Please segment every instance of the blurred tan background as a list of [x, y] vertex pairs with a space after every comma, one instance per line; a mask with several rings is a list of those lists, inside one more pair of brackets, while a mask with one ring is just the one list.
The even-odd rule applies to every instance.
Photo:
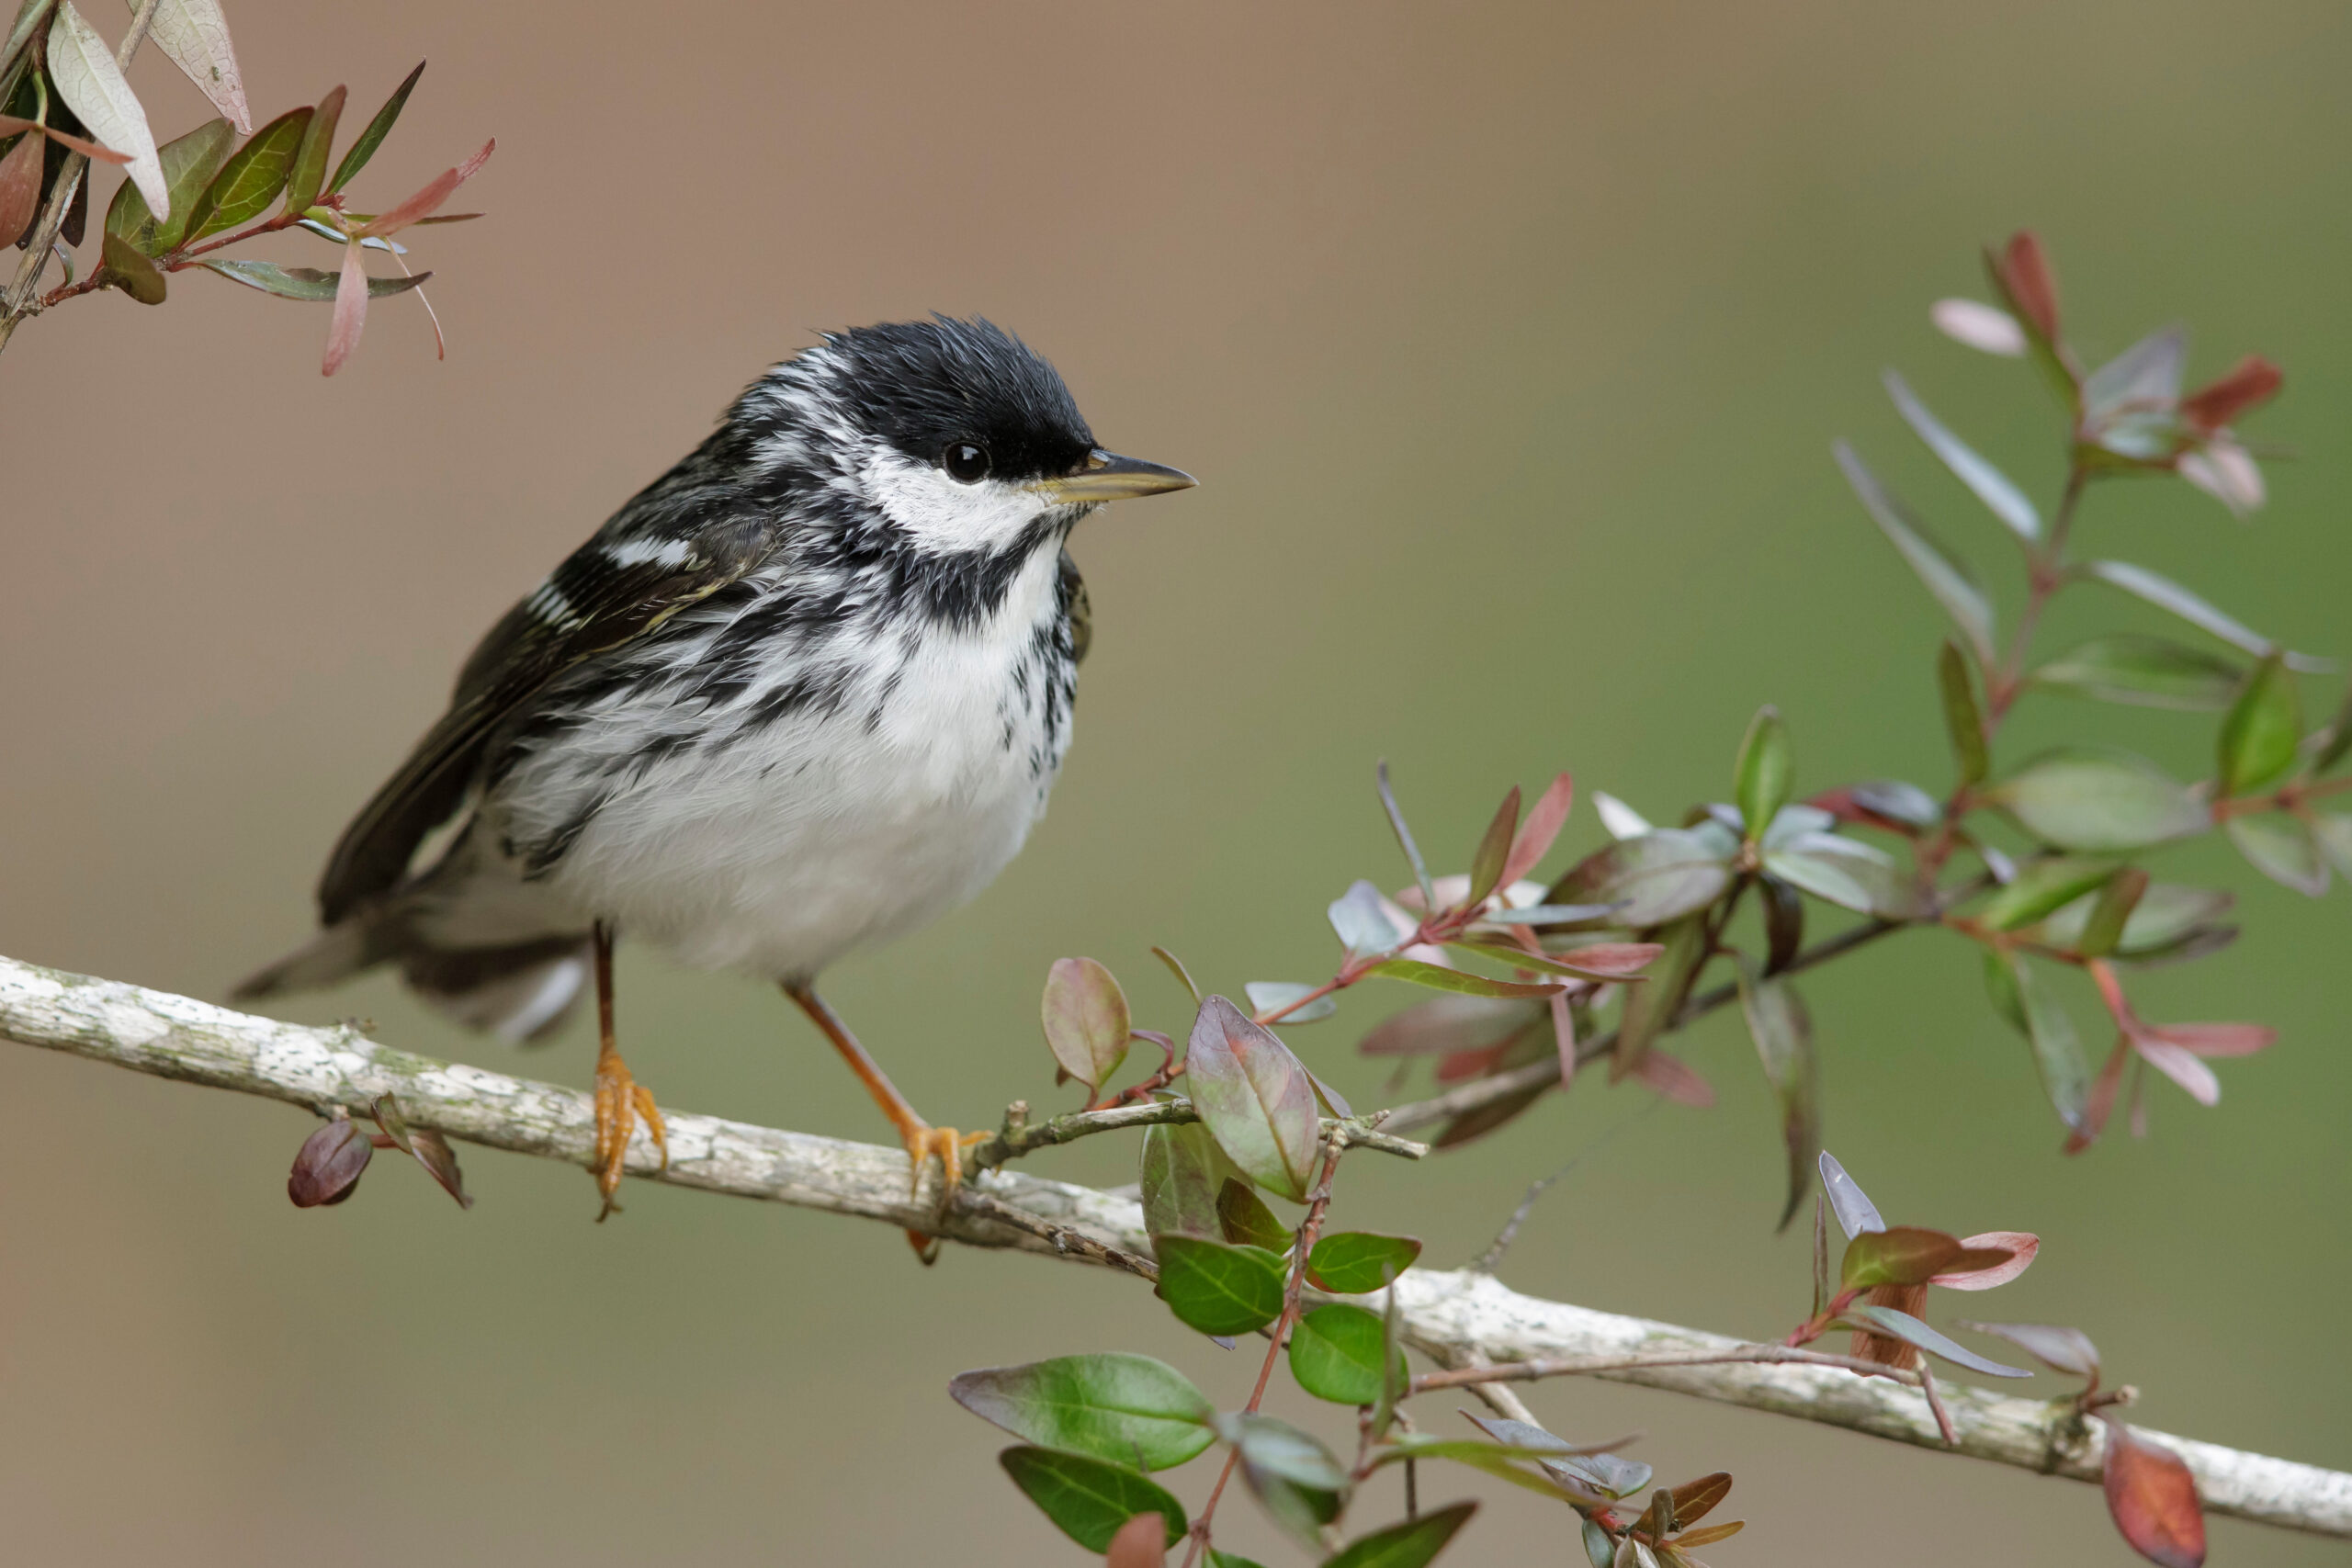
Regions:
[[[1106, 443], [1198, 472], [1200, 491], [1091, 524], [1077, 543], [1098, 615], [1075, 756], [1034, 846], [977, 907], [832, 976], [831, 994], [931, 1114], [979, 1125], [1016, 1093], [1053, 1099], [1034, 1006], [1052, 957], [1100, 955], [1161, 1028], [1183, 1016], [1145, 947], [1167, 942], [1215, 986], [1324, 972], [1323, 903], [1358, 874], [1401, 880], [1369, 783], [1385, 753], [1425, 839], [1460, 859], [1504, 787], [1563, 767], [1661, 816], [1724, 789], [1740, 725], [1766, 699], [1789, 716], [1806, 789], [1885, 771], [1946, 782], [1929, 698], [1936, 614], [1841, 488], [1826, 447], [1849, 434], [1989, 570], [2011, 569], [2003, 542], [1883, 405], [1883, 364], [2045, 496], [2059, 462], [2030, 375], [1935, 337], [1928, 301], [1981, 288], [1975, 247], [2025, 223], [2048, 238], [2079, 337], [2109, 352], [2176, 315], [2197, 327], [2196, 376], [2257, 348], [2286, 365], [2290, 395], [2256, 429], [2303, 451], [2251, 530], [2177, 486], [2096, 494], [2083, 537], [2202, 584], [2220, 604], [2295, 645], [2344, 655], [2352, 343], [2344, 175], [2352, 13], [2324, 3], [1130, 7], [309, 6], [235, 0], [232, 16], [258, 113], [350, 83], [355, 126], [417, 57], [433, 65], [359, 194], [391, 200], [495, 133], [476, 224], [410, 234], [451, 339], [444, 365], [413, 300], [379, 301], [355, 363], [319, 379], [325, 313], [185, 274], [160, 311], [103, 295], [28, 326], [0, 365], [0, 953], [209, 997], [306, 931], [310, 882], [342, 822], [430, 719], [472, 637], [624, 498], [688, 447], [742, 382], [824, 327], [942, 310], [990, 314], [1057, 360]], [[1238, 1404], [1252, 1369], [1180, 1329], [1129, 1280], [960, 1252], [923, 1272], [887, 1229], [638, 1186], [605, 1227], [580, 1171], [467, 1150], [475, 1212], [388, 1166], [345, 1208], [297, 1213], [281, 1194], [301, 1114], [14, 1049], [0, 1052], [0, 1512], [17, 1561], [203, 1564], [1077, 1562], [994, 1467], [1000, 1437], [946, 1400], [953, 1371], [1080, 1348], [1157, 1352]], [[2158, 1427], [2348, 1467], [2346, 895], [2309, 906], [2204, 847], [2167, 867], [2240, 886], [2248, 938], [2223, 957], [2144, 983], [2152, 1012], [2276, 1022], [2275, 1051], [2226, 1067], [2217, 1111], [2159, 1093], [2154, 1137], [2064, 1161], [2023, 1049], [1983, 1004], [1973, 954], [1928, 936], [1886, 946], [1809, 986], [1825, 1045], [1829, 1141], [1883, 1206], [1920, 1224], [2041, 1232], [2043, 1261], [1991, 1314], [2082, 1324]], [[1583, 1084], [1483, 1145], [1416, 1169], [1357, 1159], [1340, 1217], [1423, 1233], [1447, 1266], [1482, 1247], [1530, 1178], [1589, 1153], [1532, 1221], [1504, 1275], [1520, 1288], [1744, 1334], [1779, 1334], [1804, 1308], [1804, 1243], [1776, 1237], [1778, 1143], [1745, 1034], [1724, 1015], [1687, 1042], [1723, 1103], [1642, 1115], [1643, 1096]], [[2094, 1491], [1632, 1391], [1552, 1384], [1534, 1398], [1556, 1429], [1594, 1438], [1638, 1427], [1662, 1472], [1735, 1471], [1749, 1529], [1719, 1563], [2128, 1563]], [[621, 998], [629, 1058], [667, 1104], [855, 1137], [883, 1131], [849, 1077], [772, 991], [628, 953]], [[304, 1003], [299, 1017], [371, 1016], [390, 1041], [585, 1084], [584, 1032], [526, 1059], [459, 1035], [379, 981]], [[2028, 707], [2011, 749], [2086, 724], [2194, 770], [2211, 744], [2201, 718]], [[1581, 1562], [1565, 1514], [1498, 1497], [1449, 1562]], [[1396, 997], [1367, 997], [1296, 1043], [1361, 1100], [1382, 1093], [1351, 1042]], [[2339, 1549], [2221, 1523], [2216, 1563], [2322, 1563]], [[152, 56], [133, 74], [166, 136], [207, 112]], [[1130, 1179], [1101, 1144], [1036, 1162], [1076, 1179]], [[2113, 602], [2077, 606], [2054, 633], [2143, 621]], [[1240, 1502], [1233, 1545], [1295, 1562]], [[331, 265], [299, 235], [260, 254]], [[1566, 847], [1599, 838], [1582, 802]]]

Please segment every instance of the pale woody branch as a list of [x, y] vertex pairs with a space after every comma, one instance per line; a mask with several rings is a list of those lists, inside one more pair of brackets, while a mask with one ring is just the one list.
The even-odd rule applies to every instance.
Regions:
[[[589, 1098], [574, 1090], [409, 1055], [371, 1041], [352, 1028], [314, 1029], [235, 1012], [196, 1000], [0, 959], [0, 1038], [327, 1111], [394, 1093], [408, 1122], [472, 1143], [586, 1165], [594, 1131]], [[1415, 1269], [1396, 1285], [1408, 1339], [1445, 1367], [1568, 1360], [1590, 1374], [1818, 1422], [1931, 1449], [1944, 1447], [1925, 1402], [1913, 1388], [1831, 1366], [1685, 1359], [1743, 1353], [1740, 1340], [1524, 1296], [1483, 1272]], [[982, 1173], [979, 1196], [935, 1212], [935, 1188], [911, 1198], [901, 1151], [666, 1111], [672, 1161], [662, 1173], [642, 1143], [631, 1149], [630, 1172], [680, 1185], [929, 1229], [952, 1240], [1132, 1268], [1150, 1252], [1136, 1202], [1107, 1193], [1000, 1168]], [[2352, 1539], [2352, 1475], [2153, 1432], [2193, 1469], [2208, 1512], [2326, 1535]], [[1947, 1386], [1961, 1454], [2095, 1483], [2104, 1439], [2100, 1423], [2075, 1421], [2066, 1399], [2040, 1402]], [[1595, 1360], [1638, 1360], [1647, 1365], [1594, 1366]]]

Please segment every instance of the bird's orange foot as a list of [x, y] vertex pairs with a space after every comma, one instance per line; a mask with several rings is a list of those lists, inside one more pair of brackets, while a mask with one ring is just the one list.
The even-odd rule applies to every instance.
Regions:
[[[935, 1156], [940, 1161], [944, 1179], [938, 1206], [943, 1213], [962, 1180], [962, 1151], [987, 1139], [989, 1133], [962, 1134], [952, 1128], [935, 1127], [913, 1121], [899, 1128], [910, 1166], [910, 1195], [920, 1190], [925, 1165]], [[909, 1228], [905, 1236], [922, 1262], [927, 1266], [935, 1261], [941, 1245], [937, 1237]]]
[[603, 1202], [599, 1222], [620, 1208], [615, 1197], [623, 1174], [628, 1147], [634, 1126], [641, 1121], [659, 1152], [663, 1168], [669, 1164], [665, 1126], [650, 1091], [637, 1083], [618, 1053], [608, 1052], [600, 1056], [595, 1077], [594, 1105], [596, 1123], [594, 1168]]

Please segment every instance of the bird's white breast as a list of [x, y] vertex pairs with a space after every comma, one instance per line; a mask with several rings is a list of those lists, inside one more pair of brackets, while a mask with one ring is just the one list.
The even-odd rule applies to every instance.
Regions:
[[[763, 654], [746, 706], [763, 691], [828, 668], [841, 671], [840, 700], [793, 713], [725, 745], [662, 759], [607, 797], [547, 879], [551, 890], [585, 912], [616, 921], [625, 937], [651, 941], [693, 967], [744, 970], [770, 978], [808, 978], [848, 950], [900, 934], [974, 896], [1013, 857], [1044, 807], [1068, 739], [1068, 709], [1046, 688], [1055, 677], [1038, 658], [1058, 618], [1057, 548], [1043, 547], [1022, 568], [999, 608], [966, 630], [934, 622], [880, 635], [848, 625], [826, 638], [784, 641]], [[628, 724], [654, 726], [664, 716], [618, 709], [604, 718], [612, 752], [627, 755]]]

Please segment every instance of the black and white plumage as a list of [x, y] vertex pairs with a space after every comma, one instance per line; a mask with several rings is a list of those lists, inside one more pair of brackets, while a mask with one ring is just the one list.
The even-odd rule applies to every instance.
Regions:
[[[1075, 523], [1104, 501], [1190, 485], [1178, 471], [1101, 452], [1057, 372], [1023, 344], [987, 322], [943, 319], [837, 333], [755, 381], [695, 451], [629, 502], [492, 630], [464, 666], [449, 709], [343, 835], [317, 890], [323, 933], [239, 989], [247, 998], [324, 983], [391, 961], [420, 991], [466, 1021], [520, 1040], [551, 1029], [582, 990], [593, 923], [651, 942], [687, 964], [805, 984], [843, 953], [903, 933], [976, 894], [1012, 859], [1043, 809], [1069, 741], [1076, 670], [1089, 639], [1085, 590], [1063, 545]], [[455, 818], [458, 827], [436, 860], [411, 865], [428, 833]]]

